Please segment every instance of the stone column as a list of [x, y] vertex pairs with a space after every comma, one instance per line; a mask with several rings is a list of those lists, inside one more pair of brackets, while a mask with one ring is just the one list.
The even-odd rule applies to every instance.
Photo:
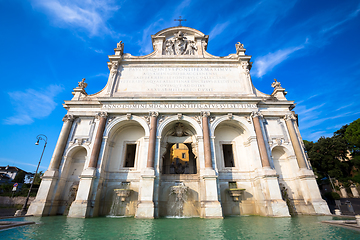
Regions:
[[261, 161], [262, 163], [262, 167], [270, 167], [269, 160], [268, 156], [264, 139], [260, 123], [259, 117], [261, 117], [261, 113], [259, 112], [253, 112], [252, 115], [253, 123], [256, 135], [256, 137], [260, 154]]
[[59, 167], [62, 159], [65, 148], [67, 143], [74, 118], [72, 115], [65, 115], [63, 119], [64, 123], [57, 142], [48, 170], [43, 175], [41, 184], [38, 191], [36, 199], [31, 203], [26, 215], [42, 216], [55, 215], [57, 210], [57, 206], [58, 205], [54, 204], [53, 198], [58, 182]]
[[49, 168], [49, 170], [58, 170], [61, 162], [62, 158], [67, 142], [72, 125], [74, 118], [72, 115], [65, 115], [63, 119], [62, 119], [64, 123], [57, 142]]
[[211, 147], [210, 142], [209, 126], [208, 121], [208, 116], [211, 114], [208, 112], [202, 112], [202, 129], [203, 133], [204, 149], [205, 167], [206, 168], [212, 168]]
[[154, 168], [154, 162], [155, 152], [156, 140], [157, 122], [157, 120], [158, 112], [151, 112], [150, 115], [150, 127], [149, 144], [147, 162], [147, 168]]
[[294, 115], [295, 114], [290, 113], [290, 114], [285, 115], [285, 120], [286, 124], [294, 150], [295, 154], [299, 167], [300, 168], [307, 168], [306, 161], [304, 157], [298, 137], [296, 133], [293, 121], [294, 120], [296, 119]]
[[98, 114], [99, 120], [100, 118], [99, 124], [92, 151], [90, 158], [89, 167], [92, 168], [96, 168], [97, 166], [98, 159], [102, 142], [104, 130], [105, 128], [107, 116], [107, 114], [106, 112], [102, 112]]
[[137, 218], [150, 219], [154, 218], [155, 214], [154, 197], [154, 191], [155, 171], [154, 166], [155, 150], [156, 142], [157, 120], [158, 112], [150, 112], [150, 127], [148, 151], [147, 163], [146, 168], [142, 170], [141, 175], [139, 193], [137, 209], [135, 216]]
[[275, 169], [270, 168], [269, 159], [263, 133], [261, 126], [260, 119], [262, 116], [261, 112], [258, 111], [251, 114], [253, 122], [256, 138], [261, 160], [262, 165], [262, 169], [259, 170], [259, 175], [261, 176], [255, 184], [259, 186], [263, 193], [263, 199], [259, 198], [264, 202], [257, 206], [259, 209], [260, 215], [282, 217], [286, 217], [290, 216], [288, 208], [285, 201], [282, 199], [281, 192], [277, 175]]
[[211, 148], [209, 128], [209, 123], [208, 119], [210, 115], [210, 112], [201, 112], [202, 120], [203, 143], [204, 147], [204, 153], [205, 169], [201, 169], [200, 173], [202, 180], [200, 185], [202, 189], [200, 198], [201, 202], [200, 217], [205, 218], [222, 218], [222, 208], [220, 203], [218, 199], [218, 189], [217, 176], [215, 171], [212, 166], [212, 161]]
[[81, 218], [88, 217], [92, 217], [94, 213], [96, 194], [98, 182], [97, 175], [97, 167], [99, 155], [102, 143], [103, 135], [106, 123], [107, 116], [107, 112], [101, 112], [96, 115], [96, 117], [99, 118], [99, 123], [92, 150], [89, 163], [88, 168], [84, 169], [81, 174], [80, 179], [79, 185], [75, 201], [71, 205], [69, 210], [68, 217]]

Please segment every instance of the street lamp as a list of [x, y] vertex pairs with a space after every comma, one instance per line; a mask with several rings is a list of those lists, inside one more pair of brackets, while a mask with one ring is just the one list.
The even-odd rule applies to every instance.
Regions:
[[26, 209], [30, 194], [35, 180], [36, 174], [37, 176], [38, 169], [40, 165], [47, 143], [47, 137], [45, 135], [41, 134], [40, 134], [36, 137], [37, 139], [37, 143], [36, 141], [35, 145], [39, 145], [39, 141], [42, 140], [45, 142], [43, 150], [38, 164], [37, 167], [35, 174], [31, 183], [29, 191], [25, 202], [21, 211], [21, 215], [25, 215], [27, 211]]

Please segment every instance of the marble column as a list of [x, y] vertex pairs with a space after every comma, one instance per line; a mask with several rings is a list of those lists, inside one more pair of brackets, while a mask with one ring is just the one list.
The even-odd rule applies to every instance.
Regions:
[[282, 217], [288, 217], [290, 216], [288, 208], [285, 201], [282, 198], [281, 192], [279, 184], [278, 177], [276, 170], [270, 167], [269, 159], [263, 133], [261, 126], [260, 119], [262, 116], [261, 112], [258, 111], [251, 114], [253, 122], [256, 138], [261, 160], [262, 165], [262, 169], [259, 169], [259, 174], [261, 177], [257, 183], [254, 183], [260, 188], [263, 193], [262, 197], [264, 202], [259, 205], [259, 209], [260, 215]]
[[74, 117], [68, 114], [69, 115], [65, 115], [63, 119], [64, 123], [57, 142], [50, 164], [49, 168], [42, 177], [42, 181], [40, 186], [35, 200], [31, 203], [29, 208], [27, 212], [27, 215], [41, 216], [54, 215], [56, 214], [57, 206], [53, 199], [55, 194], [55, 189], [57, 188], [59, 175], [59, 168], [63, 155], [65, 148], [67, 144]]
[[203, 133], [204, 149], [205, 167], [206, 168], [212, 168], [211, 147], [210, 142], [209, 126], [208, 121], [208, 116], [211, 114], [208, 112], [202, 112], [202, 129]]
[[62, 158], [67, 142], [72, 125], [74, 118], [72, 115], [65, 115], [63, 119], [62, 119], [64, 123], [59, 136], [51, 161], [50, 165], [49, 170], [58, 170], [61, 162]]
[[151, 219], [155, 217], [154, 196], [154, 188], [155, 174], [154, 163], [156, 142], [157, 120], [158, 112], [150, 112], [150, 125], [149, 142], [147, 162], [146, 169], [142, 170], [141, 174], [139, 194], [137, 209], [136, 213], [135, 218]]
[[296, 119], [294, 115], [295, 114], [290, 113], [290, 114], [285, 115], [285, 120], [286, 124], [294, 150], [295, 154], [299, 167], [300, 168], [307, 168], [306, 161], [304, 157], [304, 155], [301, 148], [302, 148], [297, 135], [295, 129], [293, 121], [294, 120]]
[[203, 136], [204, 154], [205, 168], [201, 170], [200, 175], [203, 180], [200, 187], [204, 189], [203, 190], [200, 197], [201, 201], [200, 217], [205, 218], [223, 218], [222, 208], [218, 198], [218, 185], [217, 180], [218, 176], [217, 176], [215, 171], [212, 166], [212, 161], [211, 148], [209, 128], [209, 120], [210, 112], [201, 112], [202, 120], [202, 128]]
[[155, 152], [156, 140], [157, 122], [157, 120], [158, 112], [151, 112], [150, 115], [150, 127], [149, 144], [147, 162], [147, 168], [154, 168], [154, 162]]
[[257, 141], [260, 154], [261, 161], [262, 163], [262, 167], [270, 167], [269, 159], [268, 156], [266, 148], [265, 142], [262, 131], [259, 118], [261, 117], [261, 113], [259, 112], [253, 112], [252, 115], [253, 123], [255, 131]]
[[106, 124], [107, 114], [106, 112], [102, 112], [98, 114], [99, 120], [99, 124], [92, 151], [90, 158], [89, 167], [91, 168], [95, 168], [97, 167], [98, 159], [101, 147], [103, 136], [104, 131]]
[[68, 217], [81, 218], [88, 217], [92, 217], [94, 214], [95, 201], [97, 192], [99, 180], [97, 177], [97, 168], [98, 160], [102, 143], [104, 130], [106, 125], [107, 113], [105, 112], [99, 112], [96, 116], [99, 120], [97, 131], [91, 153], [88, 168], [84, 169], [81, 174], [77, 193], [76, 198], [72, 203], [69, 210]]

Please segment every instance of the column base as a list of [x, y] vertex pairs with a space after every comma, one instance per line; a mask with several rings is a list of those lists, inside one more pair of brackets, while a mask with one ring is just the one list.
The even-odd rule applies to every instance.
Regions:
[[325, 200], [321, 200], [323, 199], [316, 201], [311, 202], [313, 203], [312, 204], [314, 208], [316, 214], [321, 215], [332, 215], [329, 209], [328, 205]]
[[91, 212], [91, 208], [95, 207], [93, 201], [87, 200], [75, 200], [71, 205], [69, 212], [68, 217], [77, 218], [82, 218], [91, 217], [89, 213]]
[[154, 217], [154, 203], [151, 201], [145, 201], [138, 203], [138, 205], [136, 213], [135, 218], [144, 219], [153, 219]]
[[51, 206], [52, 206], [51, 202], [44, 200], [37, 200], [35, 199], [30, 205], [27, 212], [26, 211], [26, 215], [39, 216], [48, 216], [50, 212]]
[[208, 218], [215, 219], [213, 218], [221, 219], [223, 218], [222, 209], [220, 202], [216, 201], [203, 201], [201, 204], [201, 217], [204, 218]]
[[81, 218], [92, 217], [93, 209], [95, 205], [91, 198], [92, 194], [92, 190], [94, 186], [94, 182], [96, 175], [96, 169], [94, 168], [88, 168], [84, 170], [83, 171], [80, 177], [80, 181], [75, 201], [71, 204], [68, 215], [68, 217], [79, 218]]
[[58, 171], [56, 170], [47, 170], [44, 174], [42, 178], [42, 181], [35, 200], [31, 203], [26, 214], [26, 215], [41, 216], [55, 215], [57, 210], [53, 208], [52, 196], [55, 194], [58, 177]]
[[276, 217], [290, 217], [290, 216], [289, 212], [288, 207], [285, 201], [281, 199], [282, 200], [272, 200], [268, 201], [268, 204], [271, 210], [268, 214], [267, 216]]

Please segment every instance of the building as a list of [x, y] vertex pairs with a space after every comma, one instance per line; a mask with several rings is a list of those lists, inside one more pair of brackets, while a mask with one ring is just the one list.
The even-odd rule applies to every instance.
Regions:
[[0, 166], [0, 184], [6, 183], [7, 184], [11, 184], [15, 183], [13, 181], [18, 173], [21, 172], [25, 172], [24, 183], [29, 183], [33, 177], [34, 175], [33, 173], [27, 172], [21, 169], [14, 166], [10, 166], [9, 165], [5, 166]]
[[[126, 207], [122, 214], [142, 218], [152, 218], [170, 215], [171, 210], [171, 195], [177, 185], [185, 187], [187, 201], [182, 203], [182, 216], [199, 216], [203, 218], [221, 218], [228, 215], [290, 216], [291, 211], [300, 214], [330, 214], [327, 204], [321, 197], [313, 172], [307, 160], [294, 112], [294, 102], [286, 99], [285, 90], [277, 80], [272, 85], [274, 89], [270, 95], [260, 92], [253, 86], [249, 72], [251, 68], [251, 56], [245, 55], [244, 45], [238, 42], [235, 46], [236, 53], [223, 57], [213, 56], [207, 52], [208, 36], [195, 29], [181, 26], [165, 29], [151, 36], [154, 51], [146, 56], [134, 56], [123, 52], [125, 43], [118, 43], [114, 55], [110, 55], [108, 65], [110, 71], [107, 85], [99, 93], [88, 95], [85, 90], [87, 85], [84, 78], [73, 91], [74, 97], [63, 105], [68, 112], [63, 119], [64, 123], [48, 169], [45, 173], [35, 201], [31, 205], [27, 213], [38, 216], [64, 214], [70, 217], [89, 217], [109, 214], [114, 203], [114, 196], [121, 196], [121, 204]], [[174, 145], [181, 145], [184, 158], [174, 158]]]

